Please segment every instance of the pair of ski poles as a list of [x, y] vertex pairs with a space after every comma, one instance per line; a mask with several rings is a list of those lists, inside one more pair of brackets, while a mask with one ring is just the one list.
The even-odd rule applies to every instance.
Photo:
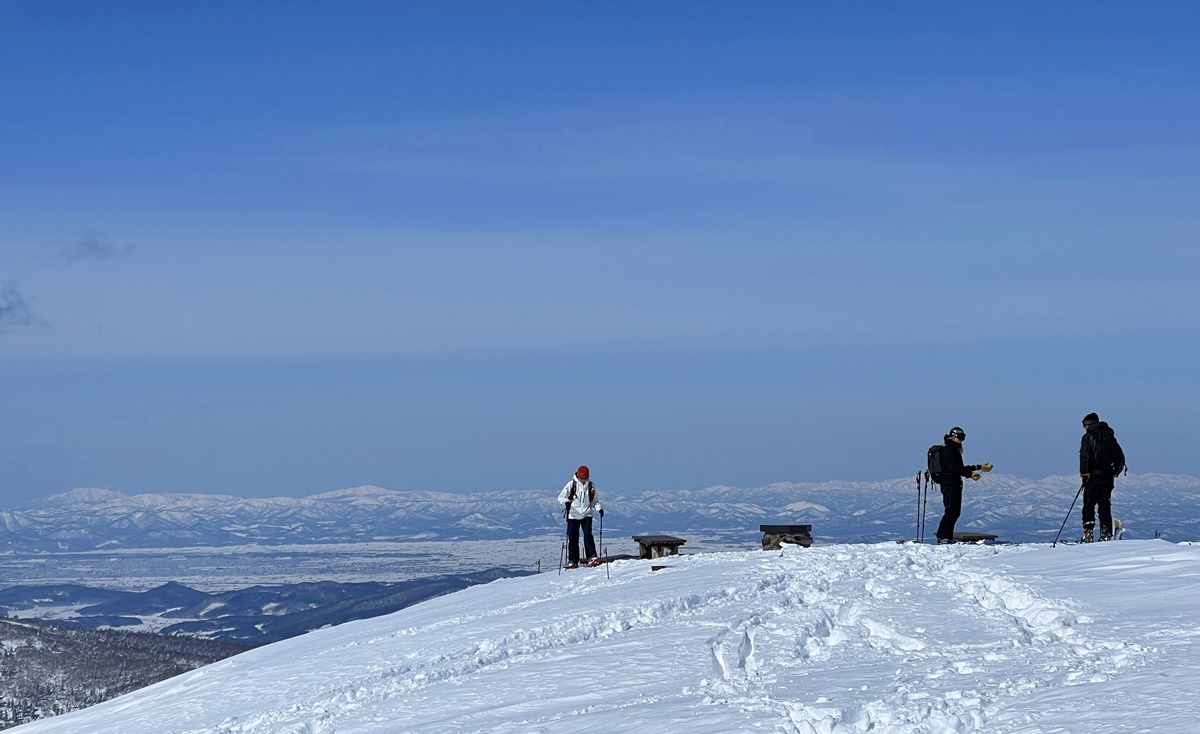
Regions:
[[[924, 489], [922, 485], [922, 473], [916, 474], [917, 491], [917, 542], [923, 543], [925, 531], [925, 519], [927, 504], [927, 493], [930, 480], [928, 472], [924, 472]], [[1056, 545], [1074, 508], [1086, 486], [1086, 480], [1084, 480], [1076, 494], [1055, 538], [1052, 544], [1053, 549]]]
[[922, 473], [918, 472], [916, 476], [917, 490], [917, 515], [916, 542], [924, 542], [928, 487], [931, 481], [928, 472], [924, 472], [924, 488], [922, 488]]

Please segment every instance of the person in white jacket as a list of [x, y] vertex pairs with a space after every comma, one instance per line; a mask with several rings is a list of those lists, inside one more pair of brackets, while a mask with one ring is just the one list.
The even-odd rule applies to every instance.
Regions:
[[583, 530], [586, 556], [586, 562], [590, 564], [596, 561], [598, 555], [592, 531], [593, 512], [597, 512], [603, 518], [604, 512], [593, 484], [590, 480], [590, 472], [588, 466], [580, 466], [571, 480], [565, 485], [558, 498], [559, 503], [564, 506], [564, 516], [567, 522], [568, 544], [568, 569], [577, 568], [580, 560], [579, 545], [579, 533]]

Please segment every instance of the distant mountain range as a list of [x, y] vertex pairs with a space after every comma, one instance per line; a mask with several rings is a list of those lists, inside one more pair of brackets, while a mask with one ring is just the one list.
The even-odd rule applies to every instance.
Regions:
[[[386, 541], [523, 538], [560, 531], [562, 523], [555, 491], [515, 491], [462, 494], [393, 490], [366, 485], [300, 498], [242, 498], [226, 495], [174, 494], [127, 495], [102, 489], [76, 489], [0, 514], [0, 551], [47, 552], [207, 546], [352, 543]], [[697, 490], [655, 490], [633, 495], [605, 494], [607, 533], [700, 533], [743, 545], [758, 538], [758, 524], [811, 524], [817, 542], [867, 542], [914, 537], [918, 492], [915, 477], [876, 482], [779, 483], [753, 489], [718, 486]], [[1054, 537], [1080, 484], [1075, 476], [1054, 476], [1036, 480], [992, 474], [975, 483], [968, 481], [960, 530], [997, 533], [1008, 542], [1048, 540]], [[1157, 533], [1172, 540], [1200, 539], [1200, 478], [1174, 475], [1132, 474], [1119, 479], [1114, 497], [1115, 515], [1123, 520], [1129, 537], [1150, 538]], [[926, 506], [927, 538], [941, 515], [941, 496], [933, 486]], [[1065, 536], [1078, 534], [1077, 505]]]

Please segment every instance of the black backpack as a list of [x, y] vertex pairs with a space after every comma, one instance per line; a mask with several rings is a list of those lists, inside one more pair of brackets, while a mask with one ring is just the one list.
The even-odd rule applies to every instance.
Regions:
[[1089, 444], [1088, 456], [1089, 460], [1089, 466], [1114, 477], [1118, 476], [1125, 469], [1126, 463], [1124, 452], [1115, 436], [1115, 432], [1108, 425], [1102, 425], [1096, 430], [1088, 432]]
[[928, 449], [927, 456], [927, 476], [935, 483], [940, 484], [940, 480], [942, 472], [941, 457], [941, 452], [945, 444], [935, 444]]

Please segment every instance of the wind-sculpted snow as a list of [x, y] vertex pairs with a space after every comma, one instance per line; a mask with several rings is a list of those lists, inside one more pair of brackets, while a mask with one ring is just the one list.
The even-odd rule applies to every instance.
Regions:
[[[225, 495], [125, 495], [105, 490], [83, 489], [52, 497], [16, 511], [0, 513], [0, 550], [27, 552], [85, 551], [98, 549], [300, 544], [331, 544], [423, 540], [526, 538], [561, 531], [561, 510], [555, 502], [558, 490], [461, 494], [395, 491], [367, 486], [299, 498], [244, 499]], [[920, 494], [914, 477], [881, 482], [780, 483], [756, 488], [712, 487], [700, 490], [658, 490], [632, 494], [605, 488], [606, 520], [610, 536], [651, 533], [702, 534], [728, 547], [753, 547], [760, 539], [759, 524], [811, 524], [818, 542], [868, 542], [913, 538]], [[1077, 478], [1064, 476], [1033, 480], [994, 474], [967, 485], [959, 530], [996, 533], [1008, 541], [1052, 541], [1079, 486]], [[1114, 496], [1114, 510], [1132, 538], [1194, 539], [1200, 537], [1200, 519], [1193, 510], [1200, 501], [1200, 481], [1192, 477], [1145, 474], [1120, 478]], [[931, 487], [924, 506], [927, 527], [935, 527], [942, 509], [938, 488]]]
[[703, 734], [758, 731], [815, 734], [878, 734], [1189, 731], [1200, 711], [1191, 692], [1200, 681], [1194, 662], [1200, 652], [1200, 549], [1154, 541], [1127, 541], [1089, 546], [940, 546], [887, 544], [703, 554], [656, 562], [622, 561], [600, 568], [504, 580], [435, 599], [383, 618], [353, 623], [261, 648], [99, 706], [20, 729], [21, 734], [338, 734], [688, 731]]

